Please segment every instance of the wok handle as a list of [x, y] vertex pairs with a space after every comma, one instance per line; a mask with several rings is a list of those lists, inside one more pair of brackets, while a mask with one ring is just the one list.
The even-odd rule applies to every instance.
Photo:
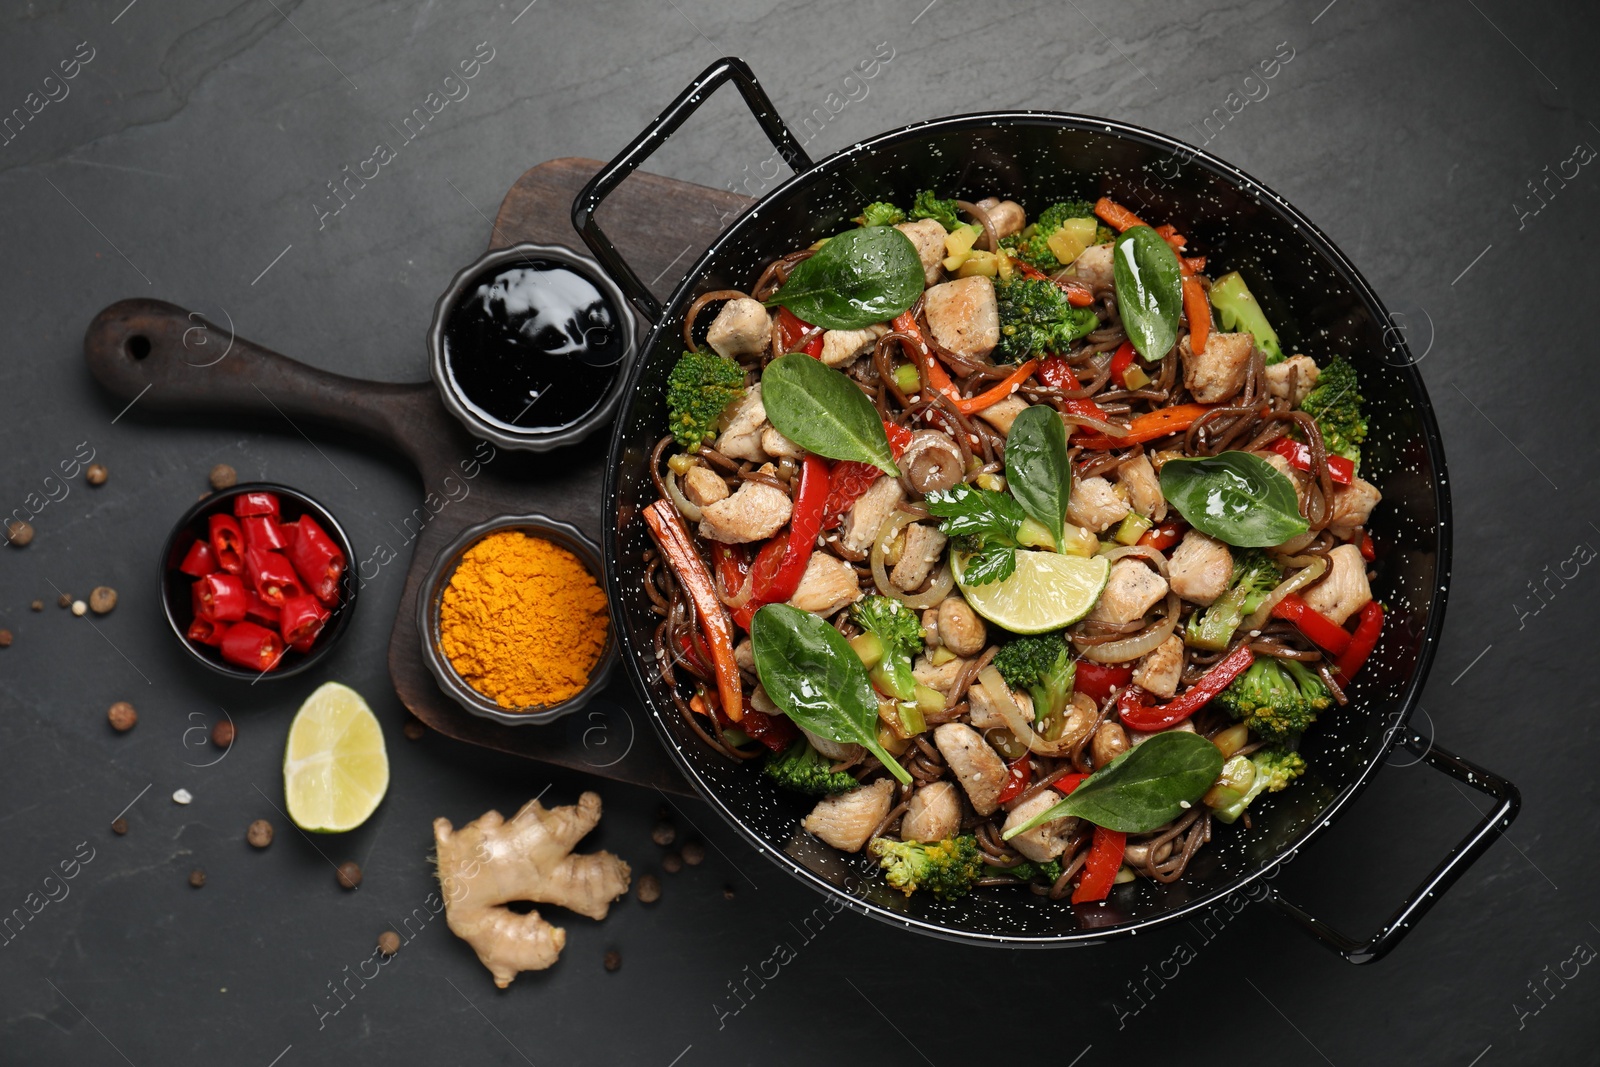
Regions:
[[1402, 745], [1436, 770], [1497, 800], [1495, 807], [1467, 834], [1401, 905], [1378, 932], [1363, 942], [1340, 932], [1283, 897], [1273, 888], [1271, 899], [1276, 906], [1352, 964], [1372, 963], [1390, 952], [1447, 889], [1493, 844], [1520, 810], [1521, 794], [1511, 782], [1443, 749], [1412, 731]]
[[738, 58], [724, 57], [706, 69], [626, 148], [595, 175], [573, 201], [572, 224], [603, 268], [627, 293], [634, 305], [654, 324], [662, 314], [661, 304], [619, 253], [599, 225], [595, 213], [607, 196], [651, 155], [725, 82], [732, 80], [767, 137], [792, 170], [799, 172], [809, 169], [813, 162], [780, 116], [749, 66]]

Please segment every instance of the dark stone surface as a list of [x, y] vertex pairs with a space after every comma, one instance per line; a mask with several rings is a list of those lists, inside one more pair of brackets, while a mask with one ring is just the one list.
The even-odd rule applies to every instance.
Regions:
[[[1592, 549], [1600, 543], [1589, 403], [1596, 176], [1588, 165], [1535, 201], [1527, 187], [1600, 138], [1587, 72], [1596, 19], [1579, 5], [1186, 4], [1180, 16], [1096, 2], [972, 12], [953, 3], [446, 4], [113, 2], [9, 9], [0, 38], [0, 112], [19, 106], [86, 40], [94, 57], [0, 152], [9, 336], [0, 374], [4, 507], [37, 509], [33, 545], [0, 551], [0, 621], [16, 638], [1, 654], [0, 915], [23, 909], [0, 948], [0, 1061], [7, 1063], [668, 1063], [957, 1062], [1030, 1052], [1083, 1066], [1170, 1050], [1176, 1062], [1594, 1063], [1593, 922], [1593, 632]], [[676, 803], [679, 838], [707, 841], [707, 862], [666, 876], [660, 903], [622, 902], [603, 924], [566, 916], [569, 943], [558, 967], [497, 993], [469, 949], [435, 920], [413, 924], [398, 954], [362, 986], [379, 933], [428, 908], [432, 818], [512, 810], [532, 795], [569, 803], [592, 780], [439, 739], [406, 740], [384, 662], [401, 569], [369, 585], [355, 629], [318, 675], [247, 690], [198, 672], [160, 625], [153, 570], [161, 539], [219, 461], [331, 502], [357, 542], [385, 540], [420, 492], [402, 465], [374, 452], [283, 431], [239, 432], [123, 414], [93, 387], [78, 347], [88, 317], [115, 298], [147, 294], [197, 309], [280, 351], [345, 374], [401, 381], [425, 376], [423, 335], [437, 291], [486, 245], [487, 216], [523, 169], [546, 157], [613, 154], [695, 73], [724, 51], [749, 58], [790, 121], [845, 99], [844, 77], [883, 40], [895, 58], [811, 140], [813, 155], [924, 116], [1034, 106], [1106, 114], [1200, 142], [1236, 162], [1303, 208], [1345, 249], [1412, 329], [1453, 461], [1457, 565], [1449, 623], [1418, 725], [1522, 785], [1527, 809], [1511, 831], [1383, 964], [1350, 968], [1264, 908], [1085, 951], [1017, 955], [924, 942], [827, 907], [746, 848], [697, 801]], [[1398, 756], [1343, 823], [1282, 875], [1285, 888], [1342, 927], [1371, 928], [1476, 818], [1473, 798]], [[365, 828], [339, 839], [301, 837], [278, 812], [282, 735], [299, 700], [330, 676], [361, 689], [384, 722], [394, 774], [389, 798]], [[718, 99], [652, 167], [718, 187], [755, 178], [770, 152], [733, 99]], [[328, 182], [367, 158], [481, 41], [494, 57], [339, 214], [317, 224]], [[659, 794], [606, 784], [607, 819], [593, 840], [656, 873]], [[106, 583], [121, 595], [112, 615], [75, 619], [54, 601]], [[111, 474], [103, 487], [53, 479], [84, 443]], [[1283, 43], [1294, 56], [1236, 116], [1249, 73]], [[225, 708], [239, 732], [225, 759], [199, 741]], [[116, 735], [104, 713], [119, 698], [139, 707], [139, 726]], [[271, 848], [251, 850], [243, 833], [260, 816], [278, 828]], [[359, 891], [340, 891], [332, 868], [351, 858], [366, 872]], [[92, 852], [68, 883], [45, 879], [60, 863]], [[131, 800], [126, 837], [109, 825]]]

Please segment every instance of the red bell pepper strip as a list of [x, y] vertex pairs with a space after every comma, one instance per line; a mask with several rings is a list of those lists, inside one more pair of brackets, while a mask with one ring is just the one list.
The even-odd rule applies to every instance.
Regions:
[[1197, 280], [1190, 276], [1182, 280], [1182, 303], [1185, 317], [1189, 325], [1191, 351], [1197, 354], [1203, 353], [1211, 328], [1210, 308], [1208, 298]]
[[246, 617], [249, 601], [248, 592], [243, 578], [221, 572], [215, 572], [198, 580], [193, 587], [193, 599], [197, 615], [211, 622], [226, 622], [242, 620]]
[[219, 569], [214, 551], [208, 541], [197, 539], [190, 546], [178, 568], [183, 573], [196, 578], [203, 577]]
[[682, 661], [702, 676], [712, 674], [710, 668], [706, 666], [688, 636], [680, 633], [676, 641]]
[[1025, 752], [1022, 756], [1008, 765], [1006, 782], [997, 798], [997, 803], [1004, 804], [1016, 798], [1031, 784], [1032, 772], [1030, 756]]
[[1187, 430], [1195, 421], [1211, 409], [1213, 405], [1190, 403], [1162, 408], [1134, 418], [1129, 425], [1129, 431], [1125, 436], [1095, 435], [1079, 439], [1074, 442], [1092, 450], [1103, 450], [1130, 446]]
[[197, 615], [191, 622], [186, 632], [187, 639], [202, 645], [214, 647], [220, 645], [227, 628], [227, 624], [211, 621]]
[[237, 495], [234, 499], [234, 514], [242, 518], [248, 516], [270, 516], [276, 520], [280, 515], [280, 503], [276, 494], [269, 492], [245, 492]]
[[1164, 552], [1178, 544], [1189, 528], [1188, 523], [1178, 517], [1165, 521], [1151, 528], [1138, 541], [1139, 545], [1153, 548]]
[[740, 628], [748, 631], [755, 611], [768, 602], [759, 598], [756, 593], [757, 586], [764, 590], [769, 588], [786, 554], [789, 538], [788, 532], [784, 532], [769, 540], [757, 553], [749, 568], [750, 595], [740, 607], [731, 614], [732, 621]]
[[1351, 634], [1310, 606], [1300, 595], [1292, 593], [1283, 598], [1271, 611], [1272, 616], [1289, 621], [1310, 641], [1337, 657], [1343, 654], [1351, 643]]
[[1164, 705], [1148, 703], [1149, 694], [1135, 685], [1127, 689], [1118, 697], [1118, 710], [1122, 723], [1129, 728], [1142, 732], [1153, 732], [1173, 727], [1196, 713], [1248, 668], [1255, 658], [1247, 644], [1240, 643], [1206, 672], [1200, 679], [1180, 696]]
[[1089, 773], [1075, 773], [1064, 774], [1052, 783], [1052, 787], [1064, 795], [1069, 795], [1085, 780], [1089, 777]]
[[209, 541], [218, 566], [229, 574], [241, 575], [244, 568], [244, 545], [242, 531], [236, 519], [226, 514], [218, 513], [210, 516], [208, 522]]
[[284, 646], [279, 635], [275, 632], [252, 622], [244, 621], [233, 625], [224, 633], [220, 648], [222, 658], [227, 662], [250, 669], [265, 671], [271, 670], [278, 665], [284, 653]]
[[279, 608], [268, 604], [257, 594], [253, 591], [248, 591], [247, 596], [248, 601], [245, 617], [250, 620], [275, 629], [278, 627], [281, 613]]
[[1086, 283], [1074, 278], [1056, 279], [1018, 259], [1011, 257], [1012, 266], [1022, 274], [1025, 278], [1050, 281], [1064, 292], [1068, 299], [1069, 305], [1073, 307], [1088, 307], [1095, 301], [1093, 291]]
[[1136, 352], [1131, 342], [1125, 341], [1116, 350], [1110, 363], [1109, 370], [1110, 379], [1120, 388], [1126, 388], [1125, 373], [1133, 364]]
[[330, 616], [330, 612], [312, 594], [303, 594], [286, 600], [280, 611], [279, 630], [286, 645], [294, 646], [309, 639], [313, 641], [323, 628]]
[[824, 346], [823, 334], [820, 330], [802, 349], [795, 347], [803, 336], [814, 327], [800, 319], [785, 307], [780, 307], [777, 316], [780, 345], [785, 353], [799, 351], [815, 358], [820, 358]]
[[330, 608], [339, 601], [339, 585], [346, 568], [346, 560], [339, 547], [310, 515], [302, 515], [296, 522], [285, 526], [284, 532], [289, 541], [285, 554], [308, 590]]
[[257, 548], [268, 550], [281, 550], [287, 546], [287, 541], [276, 518], [272, 516], [262, 515], [251, 515], [240, 518], [246, 549]]
[[[775, 753], [785, 751], [799, 736], [799, 731], [787, 717], [769, 715], [752, 708], [746, 708], [743, 717], [736, 725], [723, 713], [717, 701], [708, 695], [703, 698], [698, 694], [689, 702], [695, 710], [704, 710], [715, 717], [723, 729], [736, 728]], [[697, 701], [702, 707], [696, 707]]]
[[1131, 680], [1132, 668], [1127, 666], [1098, 664], [1088, 660], [1078, 660], [1075, 668], [1074, 689], [1090, 697], [1098, 703], [1108, 697], [1114, 688], [1127, 685]]
[[1376, 646], [1384, 624], [1384, 611], [1377, 601], [1371, 601], [1361, 609], [1359, 622], [1346, 650], [1338, 656], [1335, 665], [1335, 675], [1341, 686], [1346, 686], [1368, 659]]
[[[1296, 469], [1309, 472], [1312, 468], [1310, 447], [1306, 444], [1287, 437], [1280, 437], [1271, 443], [1270, 449], [1284, 458]], [[1354, 474], [1354, 463], [1345, 457], [1329, 453], [1326, 458], [1331, 479], [1335, 484], [1350, 485]]]
[[1102, 196], [1094, 206], [1095, 215], [1114, 229], [1121, 232], [1133, 227], [1147, 224], [1126, 208]]
[[305, 587], [287, 558], [279, 553], [250, 547], [246, 552], [246, 569], [255, 590], [268, 605], [281, 608], [286, 601], [305, 592]]
[[669, 500], [659, 500], [645, 508], [643, 514], [652, 538], [693, 604], [709, 651], [721, 701], [721, 708], [731, 721], [738, 722], [744, 717], [744, 706], [739, 668], [734, 657], [733, 626], [727, 611], [716, 593], [712, 579], [696, 549], [684, 520]]
[[1370, 534], [1363, 531], [1362, 537], [1359, 546], [1360, 553], [1363, 559], [1368, 562], [1373, 562], [1376, 558], [1376, 552], [1374, 543]]
[[1092, 842], [1081, 874], [1071, 897], [1073, 904], [1103, 901], [1109, 895], [1124, 859], [1127, 834], [1095, 825]]
[[[884, 473], [873, 464], [859, 461], [840, 461], [834, 465], [829, 477], [829, 490], [823, 513], [822, 529], [832, 528], [878, 478]], [[897, 461], [911, 441], [913, 430], [886, 421], [883, 425], [893, 459]]]
[[1042, 383], [1055, 388], [1072, 389], [1081, 388], [1081, 384], [1066, 358], [1053, 354], [1042, 361], [1037, 373]]
[[751, 598], [769, 603], [787, 600], [797, 589], [813, 550], [821, 527], [825, 504], [829, 495], [830, 475], [827, 463], [819, 456], [808, 452], [804, 457], [793, 504], [788, 537], [780, 561], [770, 577], [755, 575]]

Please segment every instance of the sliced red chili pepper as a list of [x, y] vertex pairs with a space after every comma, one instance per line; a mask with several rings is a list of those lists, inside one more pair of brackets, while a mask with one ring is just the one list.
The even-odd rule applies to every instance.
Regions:
[[[1271, 450], [1284, 458], [1296, 469], [1309, 472], [1312, 468], [1311, 452], [1308, 444], [1285, 437], [1279, 437], [1269, 446]], [[1336, 484], [1349, 486], [1354, 476], [1354, 463], [1345, 457], [1329, 453], [1326, 457], [1331, 480]]]
[[997, 803], [1004, 804], [1020, 796], [1032, 781], [1031, 757], [1026, 753], [1007, 766], [1007, 779], [997, 799]]
[[234, 496], [234, 514], [239, 517], [268, 515], [276, 519], [280, 516], [280, 503], [276, 494], [269, 492], [245, 492]]
[[824, 343], [822, 330], [802, 347], [796, 348], [804, 334], [816, 328], [800, 319], [785, 307], [780, 307], [777, 316], [780, 345], [786, 353], [800, 351], [815, 358], [820, 358]]
[[1131, 680], [1132, 668], [1128, 666], [1099, 664], [1086, 660], [1079, 660], [1075, 665], [1074, 689], [1091, 697], [1097, 704], [1109, 696], [1114, 688], [1127, 685]]
[[1180, 518], [1173, 518], [1156, 525], [1145, 533], [1138, 542], [1139, 545], [1153, 548], [1164, 552], [1178, 544], [1189, 528], [1189, 524]]
[[1200, 679], [1180, 696], [1164, 705], [1158, 705], [1148, 702], [1149, 694], [1140, 687], [1131, 686], [1118, 697], [1118, 713], [1124, 725], [1139, 732], [1154, 732], [1175, 726], [1200, 710], [1253, 662], [1254, 655], [1247, 644], [1241, 643], [1203, 674]]
[[215, 554], [209, 541], [196, 539], [190, 546], [178, 568], [183, 573], [198, 578], [214, 572], [219, 569]]
[[1132, 367], [1136, 356], [1136, 352], [1131, 342], [1125, 341], [1118, 348], [1113, 356], [1109, 368], [1110, 379], [1119, 387], [1127, 388], [1124, 376], [1127, 370]]
[[314, 634], [287, 646], [291, 649], [302, 654], [309, 653], [312, 649], [318, 635]]
[[287, 541], [275, 516], [263, 515], [252, 515], [239, 518], [246, 549], [257, 548], [268, 550], [281, 550], [287, 546]]
[[287, 524], [284, 531], [289, 541], [285, 554], [307, 589], [329, 607], [336, 605], [339, 599], [339, 585], [346, 567], [346, 560], [339, 547], [310, 515], [302, 515], [295, 523]]
[[1109, 895], [1124, 859], [1127, 834], [1096, 826], [1086, 861], [1071, 898], [1073, 904], [1102, 901]]
[[1336, 656], [1343, 654], [1351, 643], [1351, 633], [1314, 609], [1298, 594], [1291, 593], [1284, 597], [1271, 611], [1272, 616], [1289, 621], [1309, 640]]
[[[822, 529], [832, 528], [883, 473], [876, 465], [858, 461], [841, 461], [834, 464], [829, 477], [829, 490], [823, 513]], [[893, 459], [898, 461], [911, 441], [913, 430], [886, 421], [883, 425]]]
[[1384, 611], [1376, 601], [1371, 601], [1361, 609], [1360, 620], [1347, 648], [1337, 659], [1335, 666], [1336, 677], [1342, 687], [1347, 685], [1373, 652], [1380, 637], [1384, 621]]
[[285, 601], [305, 592], [305, 587], [287, 558], [280, 553], [252, 548], [246, 550], [246, 568], [255, 590], [268, 605], [281, 608]]
[[1370, 562], [1374, 561], [1376, 557], [1375, 545], [1370, 534], [1364, 531], [1359, 546], [1359, 550], [1362, 557], [1365, 561]]
[[1081, 773], [1075, 772], [1063, 775], [1052, 783], [1053, 788], [1065, 795], [1069, 795], [1085, 780], [1089, 777], [1089, 773]]
[[266, 603], [256, 592], [252, 590], [247, 593], [248, 602], [245, 617], [250, 620], [272, 628], [278, 628], [281, 613], [279, 608]]
[[191, 622], [186, 633], [187, 639], [202, 645], [214, 647], [220, 645], [227, 629], [227, 624], [211, 621], [197, 615]]
[[253, 670], [266, 671], [277, 667], [284, 653], [284, 646], [278, 633], [252, 622], [242, 621], [231, 626], [223, 636], [220, 648], [222, 658], [230, 663]]
[[286, 599], [281, 609], [279, 623], [279, 631], [285, 643], [294, 646], [309, 639], [314, 641], [330, 617], [329, 611], [310, 593]]
[[208, 520], [209, 541], [218, 566], [229, 574], [238, 575], [244, 572], [244, 547], [242, 531], [234, 516], [218, 513], [210, 516]]
[[214, 572], [195, 581], [193, 588], [193, 598], [197, 616], [215, 622], [239, 621], [246, 617], [249, 601], [249, 595], [244, 580], [240, 577], [222, 572]]

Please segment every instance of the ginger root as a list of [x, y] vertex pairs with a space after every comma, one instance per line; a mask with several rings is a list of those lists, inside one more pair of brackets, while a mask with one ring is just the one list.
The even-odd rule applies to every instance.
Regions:
[[594, 792], [584, 792], [576, 805], [545, 809], [535, 799], [525, 804], [509, 822], [492, 810], [456, 831], [445, 817], [434, 820], [437, 873], [444, 895], [448, 927], [472, 947], [502, 990], [523, 970], [543, 970], [555, 963], [566, 942], [565, 931], [546, 922], [537, 912], [518, 914], [504, 906], [511, 900], [555, 904], [596, 920], [605, 918], [611, 902], [628, 891], [630, 876], [629, 864], [605, 851], [584, 855], [572, 855], [574, 845], [599, 823], [602, 799]]

